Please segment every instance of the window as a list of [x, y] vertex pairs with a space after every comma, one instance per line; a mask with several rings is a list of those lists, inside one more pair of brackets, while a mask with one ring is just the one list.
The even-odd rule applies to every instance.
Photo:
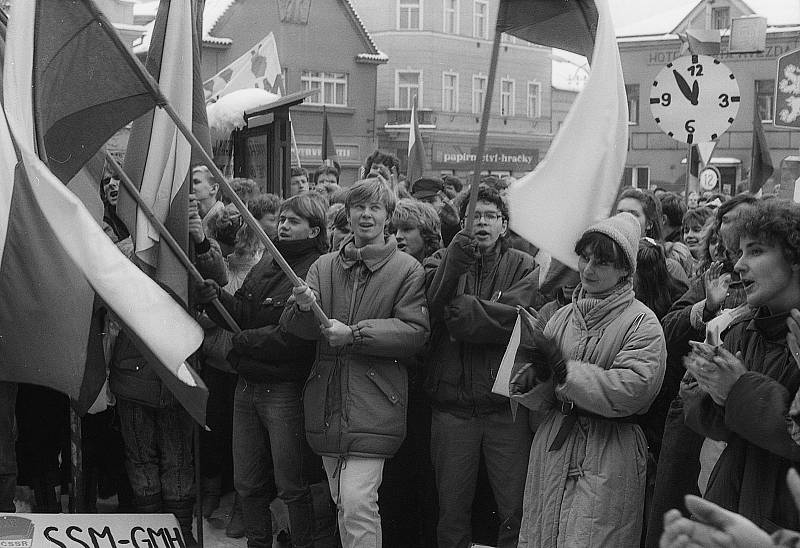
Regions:
[[422, 101], [421, 90], [421, 73], [417, 71], [398, 71], [396, 75], [396, 93], [395, 102], [396, 108], [407, 109], [411, 109], [416, 96], [417, 98], [417, 106], [421, 106]]
[[421, 12], [420, 5], [422, 0], [398, 0], [398, 29], [403, 30], [421, 30]]
[[510, 116], [514, 116], [515, 88], [515, 84], [514, 80], [508, 79], [501, 79], [500, 97], [501, 99], [501, 116], [507, 117]]
[[442, 79], [442, 110], [446, 112], [458, 112], [459, 108], [458, 101], [458, 74], [451, 72], [444, 72]]
[[639, 84], [632, 84], [630, 85], [625, 85], [625, 91], [626, 91], [629, 114], [629, 125], [639, 125]]
[[481, 114], [485, 96], [487, 81], [487, 77], [480, 75], [473, 75], [472, 82], [472, 114]]
[[756, 102], [762, 121], [772, 121], [774, 113], [774, 80], [770, 79], [768, 80], [756, 80], [755, 84], [756, 94]]
[[474, 0], [473, 25], [473, 37], [477, 38], [488, 39], [488, 0]]
[[347, 91], [348, 75], [345, 73], [338, 73], [311, 71], [303, 70], [301, 76], [301, 82], [303, 91], [312, 90], [320, 90], [320, 93], [308, 97], [305, 102], [311, 104], [324, 105], [347, 106]]
[[730, 7], [714, 7], [711, 12], [711, 21], [712, 29], [720, 29], [722, 30], [730, 28]]
[[443, 0], [444, 4], [444, 13], [443, 32], [450, 34], [459, 34], [459, 0]]
[[541, 84], [537, 82], [528, 82], [527, 97], [527, 116], [530, 118], [537, 118], [541, 116]]
[[628, 187], [633, 187], [641, 189], [648, 189], [650, 184], [649, 173], [649, 167], [643, 166], [636, 166], [632, 167], [626, 166], [623, 173], [623, 186]]

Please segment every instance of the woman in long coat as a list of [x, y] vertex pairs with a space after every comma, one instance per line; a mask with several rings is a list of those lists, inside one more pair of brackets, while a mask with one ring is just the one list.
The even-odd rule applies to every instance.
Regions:
[[634, 298], [631, 279], [635, 270], [640, 228], [637, 219], [628, 213], [620, 213], [589, 228], [576, 245], [581, 283], [573, 294], [572, 303], [560, 309], [548, 322], [543, 333], [534, 331], [531, 364], [512, 380], [512, 396], [541, 418], [531, 449], [526, 487], [519, 547], [634, 547], [640, 542], [645, 485], [647, 444], [636, 417], [646, 412], [660, 388], [665, 369], [666, 350], [662, 330], [654, 313]]

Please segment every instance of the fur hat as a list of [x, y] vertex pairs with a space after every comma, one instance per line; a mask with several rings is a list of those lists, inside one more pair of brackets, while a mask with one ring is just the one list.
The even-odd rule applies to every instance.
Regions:
[[636, 271], [638, 249], [641, 232], [641, 226], [638, 220], [631, 214], [627, 212], [623, 212], [598, 222], [588, 228], [584, 233], [597, 232], [605, 235], [609, 237], [620, 246], [623, 251], [628, 263], [631, 267], [631, 274]]

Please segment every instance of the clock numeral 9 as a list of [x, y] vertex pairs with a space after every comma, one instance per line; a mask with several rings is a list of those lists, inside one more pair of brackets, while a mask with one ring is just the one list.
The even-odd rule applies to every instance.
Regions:
[[719, 101], [720, 99], [719, 106], [722, 107], [728, 107], [730, 104], [729, 96], [724, 93], [719, 95]]
[[695, 119], [691, 119], [687, 120], [684, 127], [687, 132], [691, 134], [695, 132], [695, 128], [693, 124], [695, 123]]
[[663, 93], [661, 96], [661, 105], [666, 107], [670, 105], [671, 103], [671, 94], [669, 93]]
[[697, 64], [693, 65], [690, 65], [687, 69], [691, 74], [691, 75], [696, 77], [704, 75], [703, 74], [703, 65], [701, 64]]

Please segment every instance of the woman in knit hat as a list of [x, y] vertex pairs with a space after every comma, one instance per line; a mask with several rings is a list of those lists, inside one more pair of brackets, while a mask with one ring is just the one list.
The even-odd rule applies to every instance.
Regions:
[[639, 546], [645, 486], [647, 444], [636, 417], [646, 412], [662, 384], [666, 354], [662, 329], [654, 313], [635, 298], [631, 280], [635, 272], [640, 232], [638, 220], [629, 213], [621, 213], [591, 226], [575, 245], [581, 282], [572, 295], [572, 303], [558, 310], [542, 331], [532, 330], [530, 362], [511, 380], [511, 397], [529, 408], [539, 419], [530, 454], [519, 547], [594, 546]]

